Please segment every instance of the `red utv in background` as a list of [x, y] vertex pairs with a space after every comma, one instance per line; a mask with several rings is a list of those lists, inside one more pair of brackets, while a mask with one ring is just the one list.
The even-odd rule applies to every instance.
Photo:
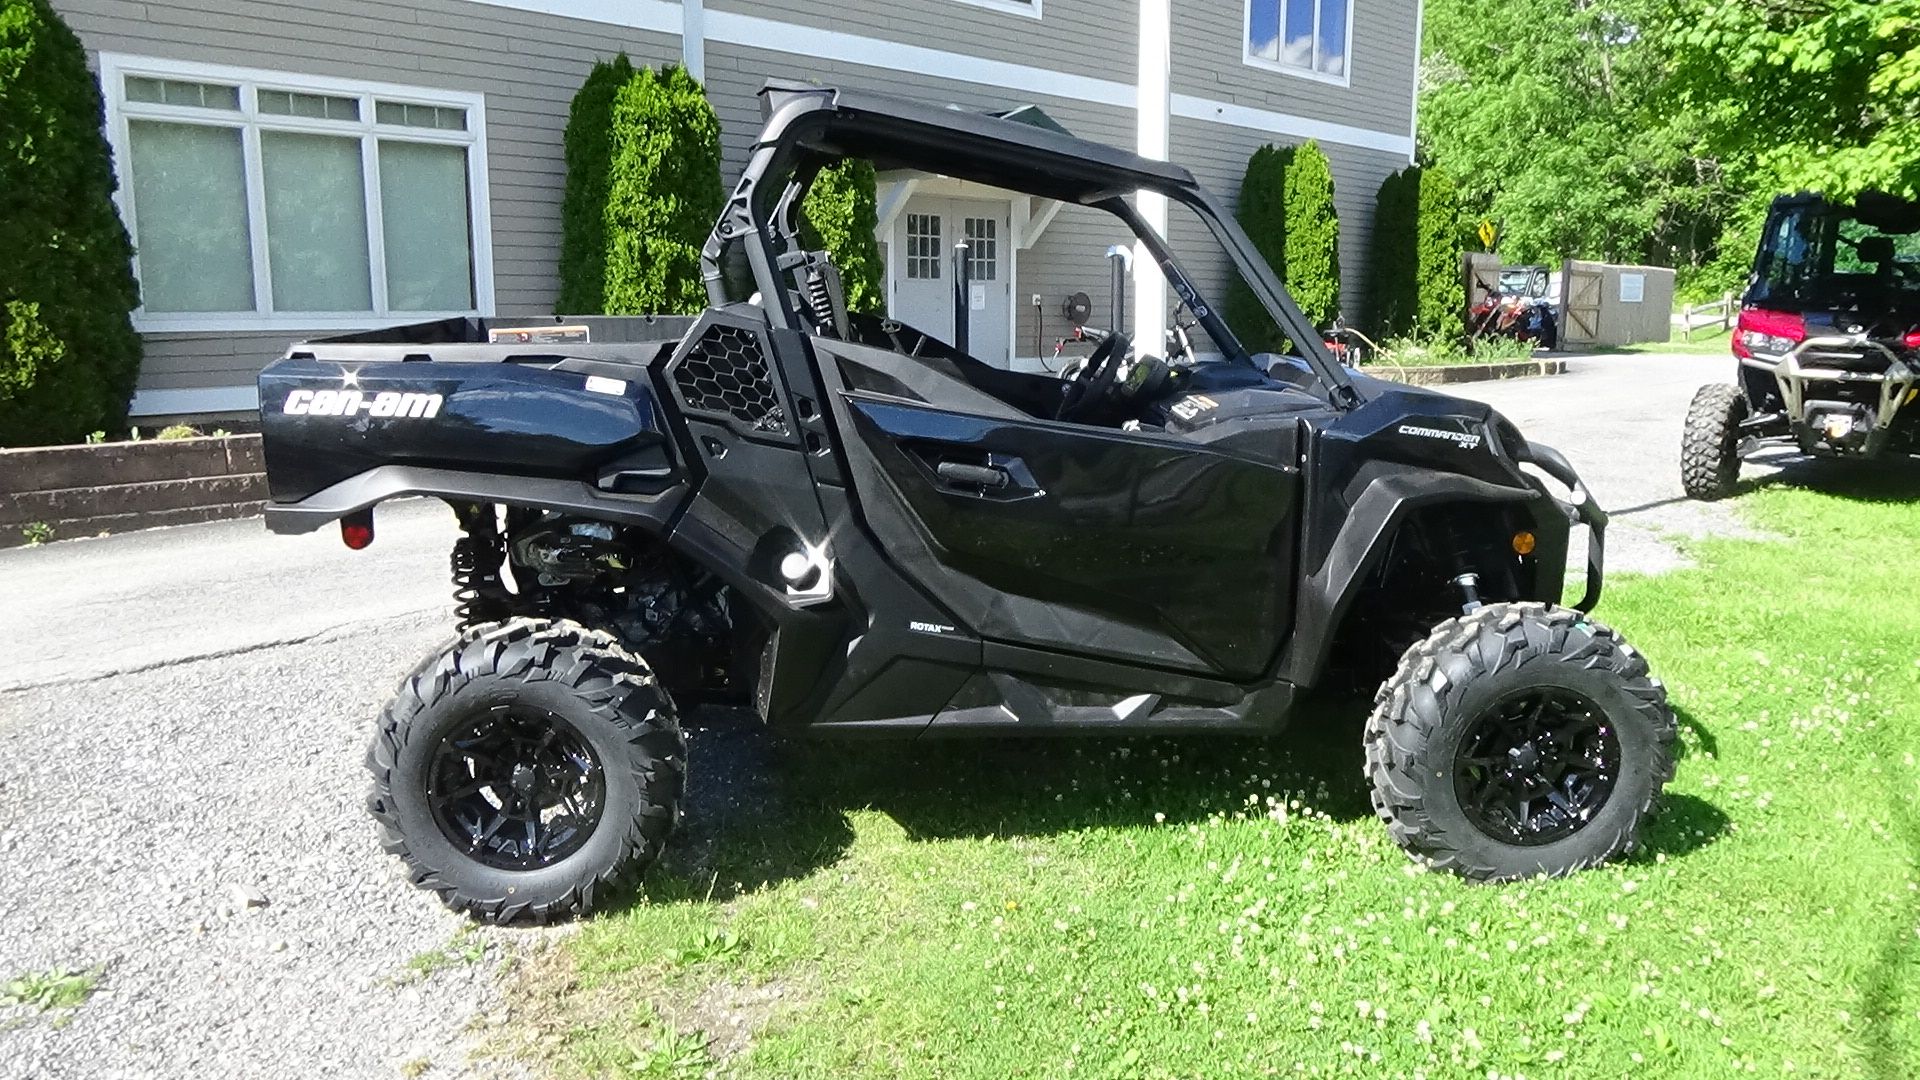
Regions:
[[1885, 454], [1920, 455], [1920, 253], [1920, 202], [1869, 192], [1846, 205], [1805, 193], [1775, 199], [1768, 217], [1731, 345], [1739, 363], [1737, 384], [1710, 384], [1696, 392], [1686, 421], [1682, 452], [1683, 483], [1689, 496], [1710, 501], [1733, 493], [1742, 458], [1765, 448], [1789, 446], [1811, 455], [1870, 460]]

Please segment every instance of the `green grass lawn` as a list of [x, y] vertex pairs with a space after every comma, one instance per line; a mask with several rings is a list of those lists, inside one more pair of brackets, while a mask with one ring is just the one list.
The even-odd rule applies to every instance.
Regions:
[[1696, 330], [1693, 340], [1687, 341], [1677, 335], [1667, 342], [1644, 342], [1616, 348], [1596, 350], [1605, 353], [1677, 353], [1691, 355], [1717, 355], [1731, 357], [1728, 333], [1717, 329]]
[[1781, 542], [1707, 541], [1691, 547], [1700, 568], [1611, 584], [1600, 612], [1648, 654], [1682, 716], [1683, 760], [1640, 857], [1564, 880], [1481, 887], [1414, 868], [1371, 816], [1360, 776], [1360, 703], [1322, 707], [1276, 741], [785, 745], [734, 733], [695, 741], [696, 820], [632, 907], [595, 919], [518, 974], [516, 1018], [493, 1036], [500, 1050], [537, 1057], [563, 1075], [809, 1077], [1234, 1077], [1259, 1075], [1453, 1077], [1912, 1077], [1920, 1073], [1920, 606], [1920, 506], [1892, 498], [1773, 488], [1746, 496], [1740, 508]]

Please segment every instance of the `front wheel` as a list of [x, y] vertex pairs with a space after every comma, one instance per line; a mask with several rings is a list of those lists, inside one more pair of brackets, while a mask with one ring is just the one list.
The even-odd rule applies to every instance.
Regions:
[[1748, 416], [1747, 404], [1739, 388], [1730, 384], [1710, 384], [1699, 389], [1690, 403], [1683, 432], [1681, 459], [1683, 487], [1690, 497], [1704, 501], [1712, 501], [1731, 496], [1736, 489], [1740, 463], [1738, 452], [1741, 422]]
[[447, 905], [489, 922], [544, 922], [585, 914], [610, 891], [628, 885], [656, 858], [677, 819], [685, 782], [686, 747], [670, 701], [641, 662], [609, 635], [570, 622], [518, 619], [474, 627], [414, 670], [382, 713], [366, 762], [374, 780], [368, 803], [386, 850], [402, 859], [415, 885], [436, 892]]
[[1374, 805], [1395, 840], [1415, 858], [1472, 879], [1495, 881], [1563, 875], [1630, 852], [1665, 783], [1672, 778], [1676, 724], [1661, 683], [1650, 675], [1645, 659], [1609, 628], [1576, 611], [1537, 603], [1491, 604], [1444, 623], [1404, 654], [1395, 673], [1382, 687], [1364, 737]]

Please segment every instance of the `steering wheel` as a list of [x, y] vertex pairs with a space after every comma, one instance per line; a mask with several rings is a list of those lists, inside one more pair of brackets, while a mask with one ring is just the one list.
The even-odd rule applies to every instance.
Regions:
[[1077, 421], [1097, 407], [1114, 385], [1122, 362], [1130, 351], [1130, 337], [1115, 329], [1100, 343], [1065, 388], [1054, 419], [1064, 421]]

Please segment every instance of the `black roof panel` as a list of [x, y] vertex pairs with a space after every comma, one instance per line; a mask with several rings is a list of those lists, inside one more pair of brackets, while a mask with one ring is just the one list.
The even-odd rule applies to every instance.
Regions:
[[914, 169], [1052, 198], [1085, 203], [1147, 187], [1173, 195], [1199, 187], [1189, 170], [1026, 122], [952, 107], [942, 107], [888, 94], [773, 80], [762, 88], [763, 107], [769, 119], [785, 114], [786, 124], [800, 131], [799, 144], [837, 155], [869, 159], [877, 169]]

